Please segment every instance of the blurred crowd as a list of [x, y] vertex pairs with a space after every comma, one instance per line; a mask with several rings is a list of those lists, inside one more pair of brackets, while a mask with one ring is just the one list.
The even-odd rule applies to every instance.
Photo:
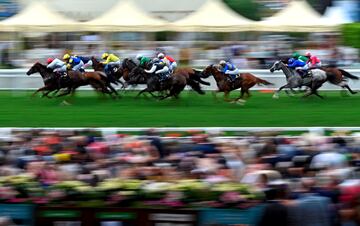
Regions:
[[314, 133], [305, 134], [301, 136], [273, 136], [269, 137], [253, 135], [242, 137], [229, 137], [193, 131], [189, 131], [185, 138], [176, 133], [160, 135], [154, 131], [149, 131], [142, 135], [111, 134], [105, 135], [92, 131], [50, 131], [34, 130], [32, 131], [19, 131], [1, 139], [0, 146], [0, 178], [23, 173], [33, 174], [43, 187], [50, 186], [67, 180], [78, 181], [94, 186], [110, 178], [164, 181], [176, 181], [186, 179], [196, 179], [210, 183], [233, 182], [249, 184], [265, 194], [264, 202], [266, 206], [260, 225], [310, 225], [334, 225], [353, 226], [360, 224], [360, 134], [349, 135], [321, 136]]
[[249, 37], [246, 39], [254, 41], [235, 41], [237, 36], [229, 39], [234, 41], [213, 41], [211, 36], [198, 37], [188, 34], [187, 36], [174, 38], [174, 41], [146, 41], [146, 36], [142, 39], [138, 40], [137, 36], [127, 35], [124, 40], [135, 40], [133, 41], [107, 41], [103, 37], [96, 35], [88, 35], [77, 37], [79, 41], [65, 41], [57, 40], [52, 36], [34, 39], [28, 38], [20, 42], [4, 42], [0, 43], [0, 59], [2, 67], [27, 68], [37, 61], [44, 61], [50, 57], [62, 57], [66, 51], [77, 55], [86, 56], [93, 56], [100, 57], [105, 50], [117, 54], [121, 59], [128, 58], [134, 58], [139, 53], [149, 57], [155, 57], [158, 52], [165, 52], [174, 57], [181, 66], [185, 66], [204, 67], [212, 63], [216, 63], [221, 59], [229, 60], [240, 69], [268, 69], [271, 64], [280, 58], [292, 56], [290, 55], [296, 51], [304, 55], [307, 50], [319, 57], [323, 64], [328, 65], [328, 64], [351, 68], [359, 68], [359, 54], [358, 49], [341, 45], [338, 37], [330, 34], [324, 34], [320, 35], [314, 34], [307, 37], [295, 38], [284, 35], [265, 35], [257, 37]]

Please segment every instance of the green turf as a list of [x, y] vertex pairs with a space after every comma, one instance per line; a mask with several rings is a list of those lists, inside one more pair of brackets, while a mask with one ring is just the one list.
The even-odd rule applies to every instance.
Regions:
[[263, 94], [254, 91], [252, 96], [244, 106], [215, 101], [210, 93], [202, 97], [192, 92], [184, 92], [179, 100], [173, 100], [157, 101], [153, 99], [142, 97], [134, 100], [135, 93], [129, 92], [125, 94], [118, 100], [100, 97], [92, 92], [78, 92], [76, 96], [70, 100], [72, 106], [61, 106], [62, 99], [49, 99], [37, 97], [31, 98], [30, 92], [12, 91], [0, 91], [0, 126], [5, 127], [181, 127], [194, 126], [199, 127], [218, 126], [231, 127], [254, 126], [360, 126], [360, 95], [344, 97], [340, 92], [321, 92], [325, 97], [325, 101], [314, 97], [303, 99], [299, 97], [288, 97], [284, 94], [280, 95], [280, 99], [271, 99], [272, 94]]

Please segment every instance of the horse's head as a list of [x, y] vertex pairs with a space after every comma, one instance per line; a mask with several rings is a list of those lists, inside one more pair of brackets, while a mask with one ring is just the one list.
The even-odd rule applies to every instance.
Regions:
[[128, 76], [129, 78], [128, 84], [132, 85], [135, 84], [141, 83], [141, 82], [146, 80], [146, 74], [142, 68], [138, 66], [134, 68], [130, 71], [130, 72]]
[[90, 58], [92, 62], [96, 64], [100, 63], [98, 59], [94, 56], [93, 56]]
[[122, 61], [122, 68], [127, 69], [130, 71], [136, 67], [137, 65], [132, 59], [126, 58]]
[[213, 75], [214, 71], [214, 69], [216, 69], [214, 65], [212, 64], [208, 66], [202, 71], [201, 76], [203, 78], [207, 78]]
[[281, 64], [283, 64], [282, 61], [278, 60], [277, 62], [276, 60], [270, 69], [270, 72], [273, 73], [273, 72], [281, 69]]
[[92, 63], [92, 66], [95, 71], [103, 71], [104, 67], [104, 65], [100, 63], [100, 62], [96, 57], [92, 56], [90, 59]]
[[38, 62], [37, 62], [25, 73], [29, 76], [35, 73], [39, 73], [41, 68], [44, 67], [45, 67], [45, 66]]

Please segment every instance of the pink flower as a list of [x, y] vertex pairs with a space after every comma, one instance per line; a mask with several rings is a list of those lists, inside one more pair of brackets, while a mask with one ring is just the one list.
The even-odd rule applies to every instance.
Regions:
[[45, 204], [49, 202], [49, 199], [45, 197], [36, 197], [38, 198], [33, 198], [33, 203], [40, 204]]
[[0, 198], [3, 199], [8, 199], [15, 198], [18, 193], [18, 192], [13, 189], [14, 188], [8, 187], [0, 187]]
[[25, 198], [11, 198], [13, 199], [9, 199], [8, 202], [13, 203], [22, 203], [27, 201], [27, 199]]
[[221, 195], [220, 200], [225, 203], [235, 203], [240, 201], [241, 199], [241, 197], [239, 193], [235, 192], [225, 192], [225, 193]]
[[65, 192], [60, 190], [53, 190], [49, 192], [48, 195], [50, 198], [54, 199], [58, 199], [62, 198], [66, 196]]

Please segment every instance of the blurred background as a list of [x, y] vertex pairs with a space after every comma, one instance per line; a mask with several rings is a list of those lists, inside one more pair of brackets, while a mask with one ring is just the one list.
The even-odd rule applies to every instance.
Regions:
[[[95, 0], [61, 1], [51, 0], [47, 1], [4, 0], [0, 2], [0, 15], [3, 20], [2, 31], [9, 31], [0, 33], [0, 63], [2, 68], [10, 68], [27, 67], [37, 60], [43, 60], [51, 56], [61, 57], [66, 50], [79, 55], [99, 55], [106, 50], [116, 52], [121, 58], [134, 57], [139, 52], [152, 57], [157, 51], [164, 50], [174, 57], [183, 65], [189, 65], [200, 67], [216, 62], [220, 59], [230, 59], [240, 68], [268, 68], [270, 63], [279, 57], [288, 56], [295, 51], [303, 53], [309, 49], [326, 64], [337, 64], [349, 67], [359, 67], [359, 23], [359, 2], [355, 0], [310, 0], [292, 7], [289, 0], [233, 0], [218, 1], [198, 0], [194, 1], [186, 0], [177, 2], [161, 0], [148, 1], [144, 0], [105, 0], [100, 2]], [[291, 14], [293, 9], [286, 8], [298, 8], [287, 22], [276, 28], [279, 23], [274, 17], [284, 10]], [[47, 11], [57, 14], [50, 21], [33, 7], [39, 2], [44, 7], [39, 11]], [[6, 19], [19, 13], [24, 12], [17, 20], [6, 23]], [[132, 5], [126, 11], [121, 11], [122, 5]], [[107, 20], [112, 21], [110, 26], [102, 26]], [[241, 21], [241, 26], [236, 25], [235, 20]], [[218, 18], [211, 13], [221, 13]], [[204, 26], [207, 21], [214, 26]], [[128, 24], [124, 23], [124, 18], [128, 18]], [[136, 20], [136, 28], [131, 26]], [[282, 24], [287, 21], [280, 18]], [[90, 24], [82, 24], [78, 22], [85, 22]]]
[[[355, 127], [326, 129], [322, 128], [201, 128], [46, 128], [0, 128], [0, 226], [20, 225], [59, 226], [99, 225], [104, 226], [235, 226], [239, 225], [280, 226], [360, 226], [360, 129]], [[37, 61], [45, 62], [48, 57], [62, 57], [64, 53], [100, 57], [104, 50], [118, 54], [121, 58], [134, 57], [139, 53], [153, 58], [161, 50], [175, 58], [181, 66], [191, 66], [200, 68], [223, 59], [230, 60], [241, 70], [250, 69], [261, 77], [270, 76], [277, 87], [284, 81], [281, 72], [272, 75], [267, 69], [277, 59], [289, 56], [296, 51], [302, 54], [309, 50], [326, 64], [338, 65], [358, 75], [360, 67], [360, 2], [356, 0], [177, 0], [0, 0], [0, 88], [11, 91], [3, 91], [0, 102], [2, 107], [1, 125], [58, 125], [105, 125], [116, 126], [127, 120], [129, 125], [149, 125], [156, 116], [163, 125], [184, 126], [184, 120], [171, 117], [181, 114], [188, 120], [191, 116], [190, 105], [199, 109], [191, 123], [197, 123], [197, 117], [220, 124], [243, 125], [244, 121], [239, 112], [254, 115], [254, 122], [266, 112], [265, 125], [279, 126], [273, 120], [287, 114], [293, 116], [276, 122], [312, 125], [335, 123], [339, 125], [359, 125], [356, 115], [356, 99], [342, 97], [335, 93], [328, 94], [326, 101], [285, 99], [282, 105], [272, 104], [267, 87], [253, 97], [264, 101], [243, 108], [213, 102], [210, 95], [197, 99], [190, 92], [178, 102], [152, 102], [147, 99], [135, 102], [130, 94], [117, 102], [83, 92], [73, 106], [60, 104], [58, 100], [30, 99], [27, 92], [15, 90], [39, 88], [40, 76], [31, 82], [25, 70]], [[329, 122], [320, 114], [325, 114], [334, 121]], [[40, 117], [36, 120], [30, 118], [33, 114]], [[96, 124], [102, 120], [107, 124]]]
[[166, 129], [53, 129], [14, 129], [0, 129], [0, 192], [1, 225], [57, 225], [65, 226], [86, 225], [119, 226], [162, 225], [207, 226], [222, 225], [301, 225], [306, 220], [310, 226], [320, 221], [324, 225], [357, 226], [360, 221], [359, 205], [360, 177], [359, 173], [360, 159], [360, 134], [356, 131], [341, 129], [265, 129], [261, 131], [254, 129], [194, 129], [190, 130], [170, 128]]

